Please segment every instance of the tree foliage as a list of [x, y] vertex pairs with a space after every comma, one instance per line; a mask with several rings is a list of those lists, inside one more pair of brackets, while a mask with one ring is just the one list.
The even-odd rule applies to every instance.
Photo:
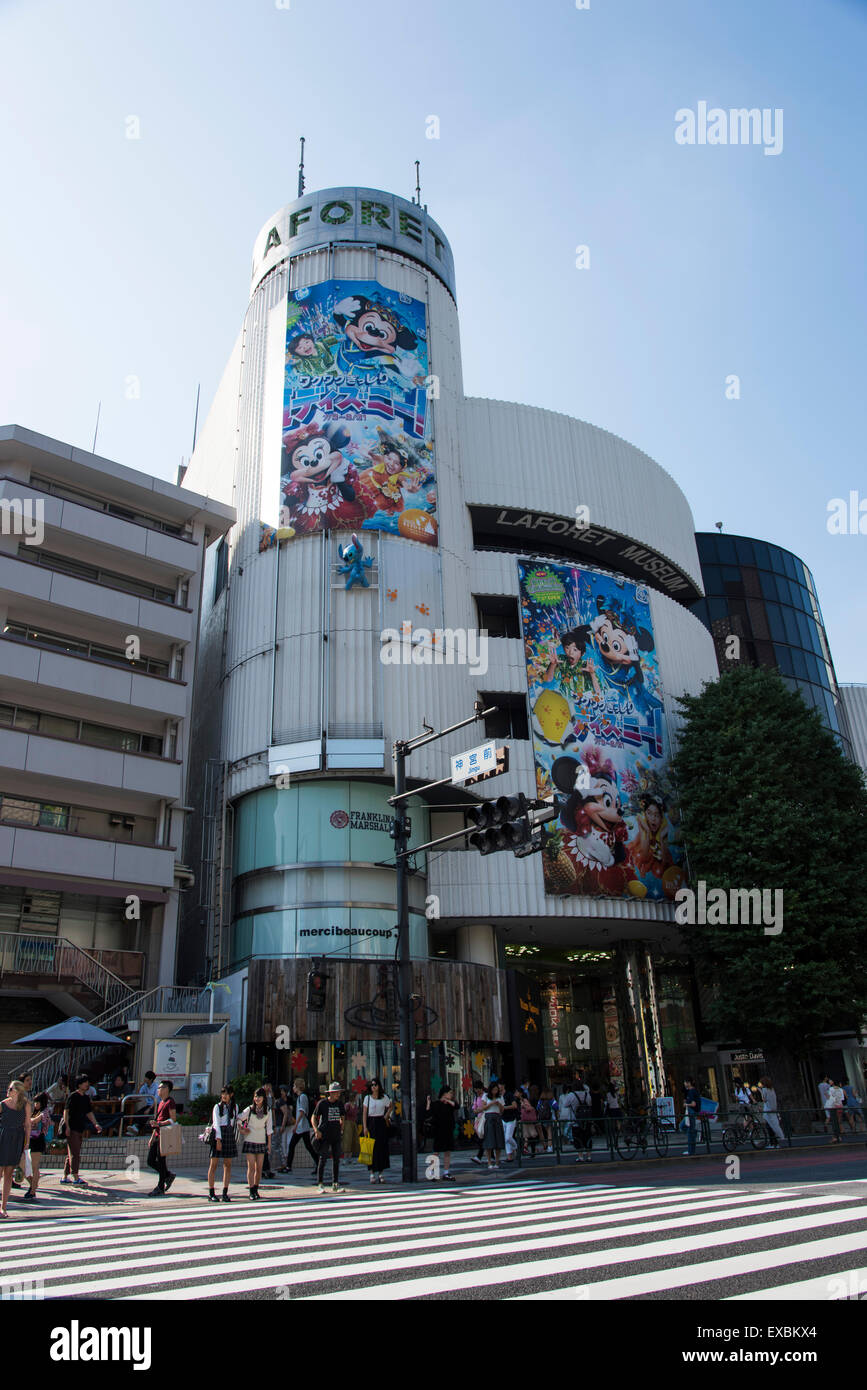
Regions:
[[719, 1036], [768, 1049], [783, 1047], [801, 1055], [817, 1042], [819, 1033], [854, 1027], [867, 1015], [867, 795], [862, 771], [845, 756], [816, 713], [772, 670], [738, 667], [679, 702], [687, 720], [674, 764], [692, 889], [703, 879], [708, 888], [783, 890], [783, 920], [780, 935], [766, 935], [761, 924], [682, 926], [684, 940], [716, 987], [707, 1022]]

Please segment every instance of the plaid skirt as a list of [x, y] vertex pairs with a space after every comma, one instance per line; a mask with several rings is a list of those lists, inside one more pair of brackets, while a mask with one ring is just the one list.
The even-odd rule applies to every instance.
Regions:
[[222, 1146], [219, 1153], [216, 1146], [217, 1134], [213, 1131], [209, 1142], [209, 1148], [211, 1156], [217, 1156], [221, 1158], [232, 1158], [237, 1156], [237, 1149], [234, 1125], [220, 1126], [219, 1137]]
[[247, 1140], [243, 1142], [243, 1153], [248, 1154], [254, 1154], [265, 1153], [268, 1145], [264, 1142], [258, 1143]]

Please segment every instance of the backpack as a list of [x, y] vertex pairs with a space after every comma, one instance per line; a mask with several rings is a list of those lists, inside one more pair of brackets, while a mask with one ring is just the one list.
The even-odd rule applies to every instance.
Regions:
[[575, 1107], [576, 1118], [589, 1118], [591, 1115], [591, 1097], [588, 1089], [584, 1087], [580, 1091], [576, 1089], [571, 1093], [575, 1095], [576, 1102]]

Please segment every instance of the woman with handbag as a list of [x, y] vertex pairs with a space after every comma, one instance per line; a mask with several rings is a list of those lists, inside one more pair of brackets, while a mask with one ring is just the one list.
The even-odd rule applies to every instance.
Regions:
[[228, 1190], [230, 1184], [232, 1160], [237, 1154], [235, 1127], [237, 1120], [238, 1108], [234, 1098], [234, 1088], [227, 1084], [222, 1089], [219, 1103], [213, 1107], [209, 1140], [210, 1158], [208, 1172], [208, 1201], [218, 1201], [214, 1186], [218, 1164], [221, 1157], [223, 1165], [223, 1179], [222, 1200], [225, 1204], [230, 1201]]
[[528, 1096], [523, 1096], [520, 1102], [520, 1116], [522, 1127], [522, 1138], [523, 1142], [522, 1151], [524, 1156], [536, 1157], [536, 1149], [539, 1138], [539, 1132], [537, 1124], [538, 1116], [536, 1107]]
[[488, 1170], [500, 1169], [499, 1159], [501, 1150], [505, 1149], [505, 1136], [502, 1115], [504, 1103], [501, 1093], [501, 1089], [497, 1083], [491, 1083], [488, 1088], [482, 1110], [484, 1121], [483, 1143], [488, 1152]]
[[388, 1147], [389, 1141], [388, 1128], [389, 1120], [394, 1108], [393, 1101], [386, 1097], [381, 1082], [375, 1078], [370, 1082], [370, 1093], [365, 1096], [363, 1104], [363, 1132], [365, 1137], [372, 1136], [374, 1144], [370, 1175], [370, 1183], [384, 1183], [384, 1171], [390, 1167]]
[[150, 1123], [153, 1133], [147, 1155], [147, 1165], [158, 1173], [158, 1184], [148, 1195], [152, 1197], [165, 1196], [177, 1176], [169, 1170], [166, 1158], [161, 1150], [161, 1133], [176, 1122], [176, 1110], [174, 1101], [171, 1096], [174, 1084], [169, 1080], [162, 1080], [158, 1089], [158, 1101], [155, 1117]]
[[267, 1095], [263, 1087], [259, 1087], [254, 1094], [252, 1104], [241, 1113], [239, 1124], [244, 1137], [243, 1152], [247, 1158], [247, 1176], [250, 1199], [260, 1200], [259, 1187], [265, 1155], [270, 1152], [271, 1137], [273, 1129], [271, 1113], [268, 1106]]

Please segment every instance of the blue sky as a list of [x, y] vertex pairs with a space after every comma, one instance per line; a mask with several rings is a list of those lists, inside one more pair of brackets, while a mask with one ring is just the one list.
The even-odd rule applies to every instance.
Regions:
[[[699, 530], [714, 526], [766, 538], [799, 553], [814, 571], [840, 680], [867, 681], [867, 536], [827, 533], [828, 499], [866, 491], [865, 418], [864, 132], [867, 5], [851, 0], [792, 5], [791, 0], [596, 0], [579, 12], [572, 0], [291, 0], [287, 9], [270, 0], [80, 0], [0, 0], [4, 72], [2, 140], [6, 214], [0, 224], [0, 418], [89, 448], [100, 401], [99, 453], [172, 480], [190, 445], [197, 382], [206, 411], [244, 314], [253, 238], [270, 214], [295, 195], [299, 135], [306, 136], [308, 188], [358, 183], [412, 196], [415, 158], [422, 159], [422, 196], [455, 252], [466, 391], [558, 409], [612, 430], [657, 458], [687, 492]], [[783, 151], [774, 158], [758, 147], [677, 145], [674, 112], [701, 102], [721, 107], [783, 108]], [[590, 246], [590, 268], [575, 269], [577, 245]], [[740, 376], [740, 400], [725, 399], [729, 374]], [[440, 139], [425, 139], [426, 117], [440, 118]], [[130, 115], [140, 120], [140, 140], [125, 138]], [[130, 376], [140, 380], [140, 399], [125, 397]]]

